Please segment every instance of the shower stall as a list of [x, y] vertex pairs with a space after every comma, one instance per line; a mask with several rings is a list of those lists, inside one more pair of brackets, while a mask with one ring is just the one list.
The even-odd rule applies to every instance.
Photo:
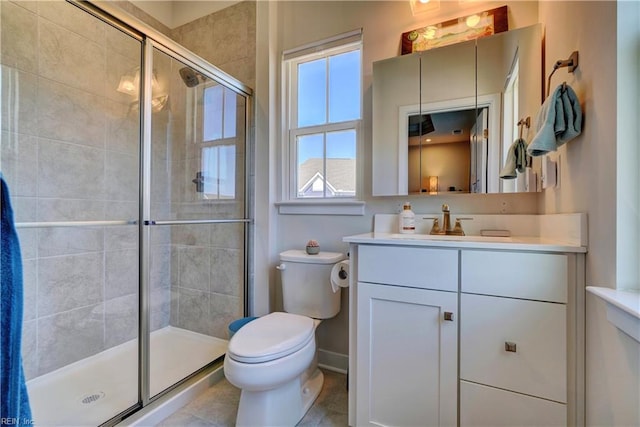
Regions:
[[218, 368], [227, 348], [227, 326], [231, 320], [246, 315], [250, 219], [249, 144], [251, 89], [150, 28], [111, 9], [109, 14], [84, 1], [1, 1], [0, 6], [1, 87], [0, 106], [2, 114], [0, 169], [10, 188], [23, 259], [24, 305], [22, 356], [35, 425], [111, 425], [173, 391], [196, 373]]

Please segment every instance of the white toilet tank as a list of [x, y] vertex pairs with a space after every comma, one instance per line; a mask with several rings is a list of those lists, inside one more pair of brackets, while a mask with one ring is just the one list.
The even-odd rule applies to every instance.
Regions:
[[324, 319], [334, 317], [340, 310], [340, 301], [341, 293], [340, 288], [334, 294], [330, 281], [331, 270], [335, 264], [346, 257], [341, 253], [329, 252], [321, 252], [316, 255], [308, 255], [304, 250], [289, 250], [279, 254], [281, 262], [279, 269], [281, 273], [284, 311], [291, 313], [303, 315], [318, 319]]

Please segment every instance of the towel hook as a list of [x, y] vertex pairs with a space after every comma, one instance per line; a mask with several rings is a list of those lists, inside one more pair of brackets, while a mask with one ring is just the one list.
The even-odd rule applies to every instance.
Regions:
[[530, 116], [526, 116], [528, 117], [522, 119], [518, 121], [517, 126], [519, 126], [519, 139], [522, 139], [523, 131], [523, 129], [526, 125], [527, 129], [530, 128]]
[[547, 80], [547, 96], [549, 96], [551, 78], [555, 72], [559, 68], [568, 67], [568, 72], [573, 73], [578, 66], [579, 62], [579, 55], [578, 51], [574, 51], [567, 60], [559, 60], [554, 63], [553, 69]]

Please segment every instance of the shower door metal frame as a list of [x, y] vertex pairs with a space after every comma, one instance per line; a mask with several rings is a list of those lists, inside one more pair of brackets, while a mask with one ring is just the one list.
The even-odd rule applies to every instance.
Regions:
[[[251, 133], [253, 92], [251, 88], [183, 47], [163, 34], [106, 1], [65, 0], [141, 41], [142, 45], [141, 72], [143, 85], [140, 89], [140, 115], [139, 158], [140, 164], [139, 187], [139, 237], [139, 316], [138, 387], [139, 399], [137, 404], [118, 414], [104, 424], [112, 425], [142, 408], [164, 396], [202, 371], [212, 365], [214, 361], [162, 391], [154, 396], [150, 396], [150, 281], [149, 277], [150, 259], [150, 227], [195, 224], [244, 223], [243, 315], [248, 315], [249, 290], [249, 271], [252, 239], [250, 237], [254, 224], [251, 216], [254, 210], [252, 202], [254, 187], [251, 183]], [[201, 73], [208, 78], [219, 83], [245, 98], [245, 130], [244, 144], [245, 148], [244, 185], [244, 217], [232, 219], [190, 220], [155, 220], [151, 218], [151, 125], [152, 111], [151, 107], [152, 91], [151, 87], [154, 49], [164, 53]]]
[[[250, 117], [249, 112], [251, 89], [244, 87], [241, 91], [239, 85], [228, 88], [245, 97], [245, 172], [244, 181], [245, 187], [244, 218], [228, 219], [158, 220], [151, 218], [151, 164], [152, 146], [151, 131], [152, 113], [151, 109], [152, 91], [151, 85], [154, 49], [181, 62], [226, 87], [225, 81], [219, 78], [202, 65], [207, 63], [196, 56], [189, 58], [189, 52], [176, 53], [176, 46], [182, 49], [179, 45], [169, 47], [148, 38], [143, 41], [143, 64], [141, 73], [144, 77], [144, 85], [142, 89], [142, 117], [141, 153], [142, 165], [140, 177], [140, 206], [141, 210], [140, 233], [140, 307], [142, 315], [140, 319], [140, 337], [150, 337], [150, 283], [149, 279], [150, 253], [150, 231], [152, 226], [163, 226], [230, 223], [245, 223], [244, 232], [244, 264], [243, 315], [247, 316], [248, 306], [248, 276], [247, 272], [248, 262], [248, 241], [247, 224], [253, 223], [248, 214], [249, 182], [249, 154], [248, 145]], [[182, 381], [155, 396], [151, 397], [149, 364], [150, 356], [149, 339], [140, 340], [140, 388], [140, 399], [144, 406], [158, 398], [182, 382]]]

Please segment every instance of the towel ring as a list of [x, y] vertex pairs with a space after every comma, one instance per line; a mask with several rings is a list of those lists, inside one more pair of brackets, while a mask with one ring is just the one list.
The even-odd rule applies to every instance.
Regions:
[[553, 75], [558, 68], [568, 67], [568, 72], [573, 73], [578, 66], [579, 62], [578, 57], [579, 59], [579, 52], [574, 50], [568, 59], [564, 60], [558, 60], [554, 65], [553, 69], [548, 78], [547, 83], [547, 97], [549, 96], [551, 79]]

